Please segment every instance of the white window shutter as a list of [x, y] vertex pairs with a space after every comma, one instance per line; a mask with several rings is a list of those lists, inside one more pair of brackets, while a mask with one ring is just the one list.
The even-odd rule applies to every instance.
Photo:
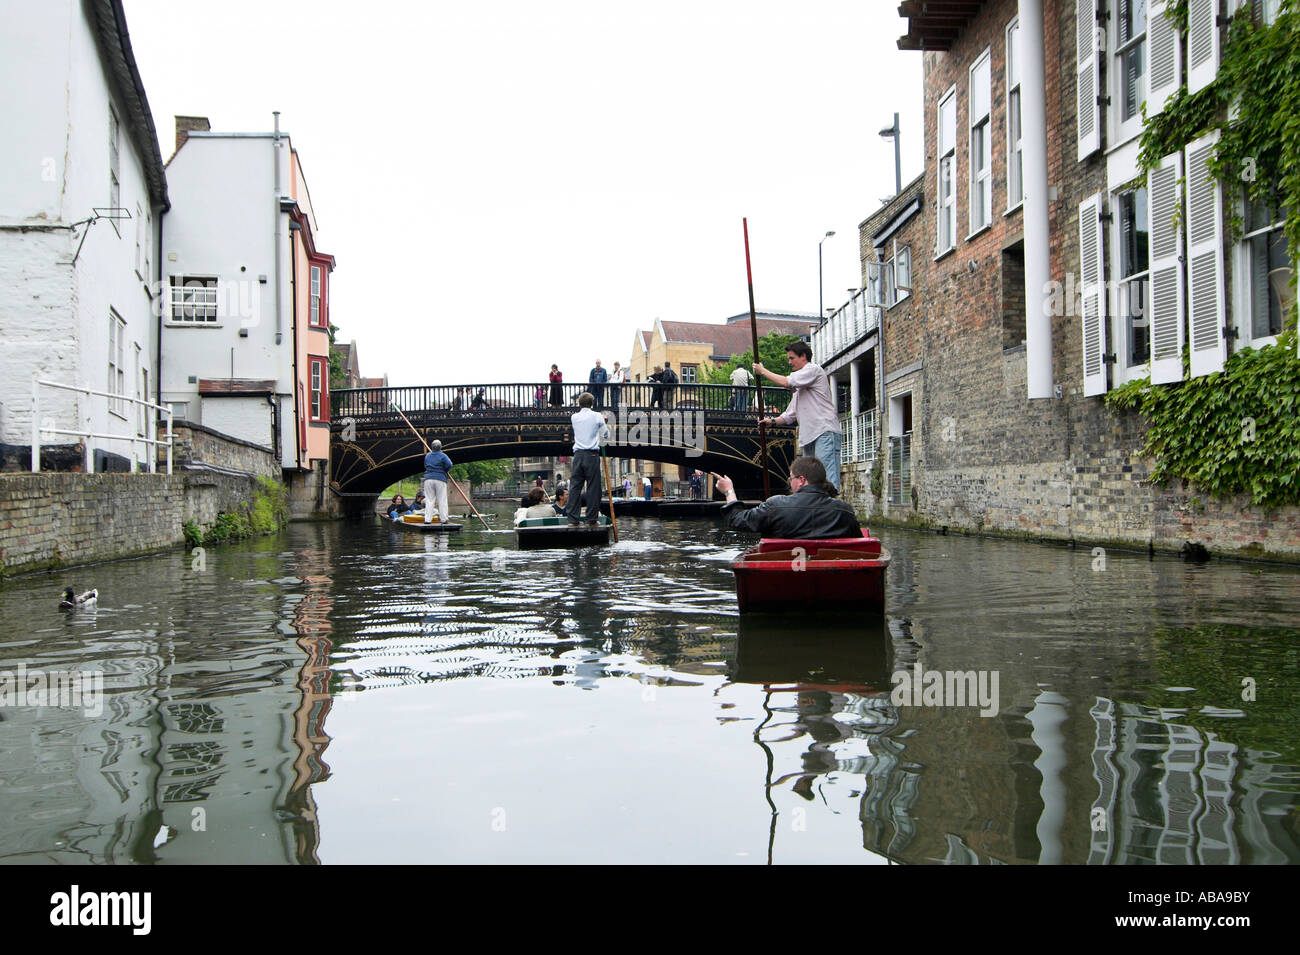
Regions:
[[1196, 377], [1222, 371], [1226, 356], [1224, 333], [1225, 313], [1222, 244], [1222, 195], [1219, 186], [1207, 170], [1207, 161], [1218, 138], [1217, 131], [1188, 144], [1185, 150], [1187, 177], [1186, 217], [1188, 244], [1188, 306], [1190, 341], [1190, 376]]
[[1154, 116], [1163, 110], [1168, 100], [1181, 86], [1182, 61], [1180, 35], [1174, 23], [1166, 17], [1167, 3], [1163, 0], [1153, 0], [1148, 17], [1149, 91], [1146, 102], [1148, 116]]
[[1077, 69], [1076, 93], [1078, 159], [1082, 160], [1101, 148], [1101, 118], [1098, 104], [1100, 71], [1100, 58], [1098, 38], [1098, 6], [1101, 0], [1078, 0], [1076, 5]]
[[1188, 0], [1188, 43], [1189, 93], [1195, 93], [1213, 81], [1217, 73], [1220, 56], [1220, 34], [1217, 22], [1218, 0]]
[[1103, 258], [1104, 231], [1099, 217], [1102, 211], [1103, 195], [1098, 193], [1083, 201], [1079, 207], [1080, 261], [1080, 282], [1082, 298], [1083, 378], [1085, 396], [1101, 395], [1107, 391], [1107, 371], [1105, 357], [1106, 327]]
[[1183, 321], [1182, 228], [1174, 223], [1181, 207], [1181, 152], [1166, 157], [1148, 175], [1148, 193], [1150, 252], [1150, 294], [1148, 298], [1151, 338], [1151, 380], [1152, 384], [1174, 382], [1182, 379], [1181, 353], [1184, 342]]

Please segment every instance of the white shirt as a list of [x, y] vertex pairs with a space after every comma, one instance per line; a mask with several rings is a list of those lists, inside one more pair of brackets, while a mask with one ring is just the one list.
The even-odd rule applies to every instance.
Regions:
[[839, 418], [826, 373], [816, 364], [809, 362], [801, 369], [790, 373], [788, 383], [793, 392], [791, 402], [785, 411], [775, 420], [782, 423], [799, 422], [798, 442], [801, 447], [814, 443], [819, 436], [829, 431], [839, 432], [840, 428]]
[[643, 486], [649, 487], [652, 483], [651, 480], [647, 477], [642, 477]]
[[610, 382], [615, 383], [622, 383], [626, 382], [627, 369], [623, 368], [618, 368], [611, 373], [610, 378]]
[[571, 416], [572, 425], [574, 434], [574, 451], [587, 450], [599, 451], [601, 439], [609, 439], [610, 431], [605, 421], [604, 417], [590, 408], [583, 408]]
[[752, 383], [752, 377], [748, 371], [742, 366], [738, 366], [731, 374], [730, 379], [733, 385], [737, 387], [749, 387]]

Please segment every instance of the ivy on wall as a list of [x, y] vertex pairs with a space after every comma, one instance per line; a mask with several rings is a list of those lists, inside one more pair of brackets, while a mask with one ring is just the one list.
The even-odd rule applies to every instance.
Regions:
[[1152, 386], [1147, 378], [1129, 382], [1107, 393], [1105, 403], [1111, 410], [1136, 409], [1150, 422], [1142, 455], [1156, 460], [1150, 479], [1157, 484], [1180, 478], [1217, 497], [1246, 491], [1256, 505], [1267, 507], [1300, 504], [1300, 358], [1296, 352], [1296, 331], [1292, 328], [1280, 336], [1276, 345], [1260, 349], [1243, 349], [1228, 358], [1223, 372], [1189, 379], [1174, 385]]
[[[1104, 401], [1111, 410], [1136, 409], [1150, 422], [1142, 454], [1156, 461], [1150, 478], [1157, 484], [1181, 478], [1214, 496], [1248, 492], [1256, 506], [1300, 505], [1300, 371], [1294, 312], [1275, 346], [1238, 351], [1229, 357], [1222, 372], [1153, 387], [1146, 378], [1110, 390]], [[1156, 167], [1162, 159], [1214, 128], [1221, 134], [1208, 168], [1223, 190], [1232, 239], [1241, 237], [1242, 223], [1235, 197], [1287, 210], [1285, 230], [1292, 261], [1300, 260], [1300, 57], [1300, 0], [1283, 0], [1276, 21], [1267, 27], [1254, 23], [1249, 3], [1236, 13], [1229, 26], [1216, 79], [1194, 95], [1182, 86], [1159, 114], [1144, 121], [1139, 160], [1144, 172]], [[1166, 15], [1185, 32], [1187, 24], [1187, 0], [1168, 5]]]

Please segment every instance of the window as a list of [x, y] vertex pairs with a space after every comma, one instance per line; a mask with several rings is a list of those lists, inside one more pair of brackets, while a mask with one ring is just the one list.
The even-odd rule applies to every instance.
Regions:
[[322, 291], [321, 267], [313, 265], [310, 269], [310, 325], [319, 327], [323, 325], [321, 306]]
[[680, 366], [681, 372], [681, 383], [686, 384], [698, 383], [698, 365], [692, 364], [683, 364]]
[[1294, 264], [1289, 256], [1287, 240], [1283, 232], [1286, 215], [1271, 204], [1245, 200], [1243, 220], [1244, 235], [1238, 246], [1240, 319], [1239, 324], [1242, 345], [1260, 346], [1268, 343], [1280, 333], [1285, 316], [1295, 308], [1290, 285]]
[[215, 324], [218, 318], [217, 297], [218, 280], [214, 277], [182, 276], [171, 276], [172, 305], [171, 321], [179, 323], [194, 324]]
[[[124, 361], [125, 347], [125, 322], [110, 308], [109, 324], [110, 328], [108, 354], [108, 371], [106, 392], [115, 395], [126, 395], [126, 387]], [[124, 404], [121, 400], [110, 398], [108, 402], [109, 411], [117, 416], [125, 417]]]
[[1007, 166], [1007, 206], [1008, 212], [1023, 203], [1023, 160], [1022, 137], [1019, 38], [1019, 25], [1016, 17], [1006, 30], [1007, 147], [1008, 151]]
[[900, 248], [896, 246], [895, 259], [895, 291], [898, 302], [910, 295], [912, 281], [911, 272], [910, 247], [906, 246]]
[[938, 221], [936, 254], [941, 254], [955, 247], [955, 210], [956, 206], [955, 183], [955, 133], [956, 127], [955, 104], [955, 86], [945, 94], [938, 107], [937, 131], [939, 156], [937, 194]]
[[911, 279], [910, 258], [910, 247], [900, 247], [894, 241], [889, 259], [884, 263], [880, 270], [881, 274], [879, 296], [879, 304], [883, 304], [887, 308], [897, 304], [910, 294]]
[[319, 357], [310, 357], [310, 417], [312, 421], [323, 421], [328, 419], [328, 409], [325, 377], [327, 365], [327, 359]]
[[991, 90], [990, 55], [987, 49], [970, 68], [969, 108], [970, 124], [969, 156], [970, 178], [970, 230], [972, 234], [991, 224], [991, 181], [990, 112]]
[[[110, 182], [109, 206], [113, 211], [120, 207], [120, 124], [116, 113], [110, 104], [109, 110]], [[110, 221], [119, 238], [121, 233], [117, 218], [116, 212], [111, 212]]]
[[1117, 382], [1146, 374], [1150, 353], [1150, 326], [1148, 315], [1149, 269], [1149, 216], [1147, 191], [1145, 187], [1118, 192], [1112, 200], [1113, 220], [1113, 261], [1115, 265], [1114, 311], [1115, 319], [1114, 345], [1118, 362], [1116, 368]]
[[1141, 132], [1141, 107], [1146, 98], [1146, 55], [1147, 0], [1115, 0], [1113, 20], [1114, 40], [1114, 54], [1109, 93], [1115, 117], [1115, 144], [1122, 142]]

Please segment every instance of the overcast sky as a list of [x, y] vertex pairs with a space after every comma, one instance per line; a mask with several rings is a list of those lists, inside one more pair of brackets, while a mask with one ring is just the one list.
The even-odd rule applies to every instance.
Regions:
[[894, 192], [893, 144], [877, 134], [901, 113], [903, 183], [921, 171], [921, 57], [895, 48], [906, 27], [893, 0], [671, 0], [637, 5], [587, 0], [395, 3], [156, 0], [124, 0], [133, 45], [166, 158], [172, 153], [175, 114], [207, 115], [217, 131], [269, 131], [276, 108], [300, 156], [318, 218], [318, 247], [337, 256], [330, 311], [341, 341], [357, 340], [362, 373], [405, 384], [541, 380], [554, 361], [570, 380], [585, 380], [594, 358], [628, 361], [635, 330], [663, 320], [717, 322], [748, 308], [741, 220], [748, 215], [757, 309], [817, 312], [817, 244], [824, 233], [825, 304], [837, 307], [860, 282], [857, 224]]

